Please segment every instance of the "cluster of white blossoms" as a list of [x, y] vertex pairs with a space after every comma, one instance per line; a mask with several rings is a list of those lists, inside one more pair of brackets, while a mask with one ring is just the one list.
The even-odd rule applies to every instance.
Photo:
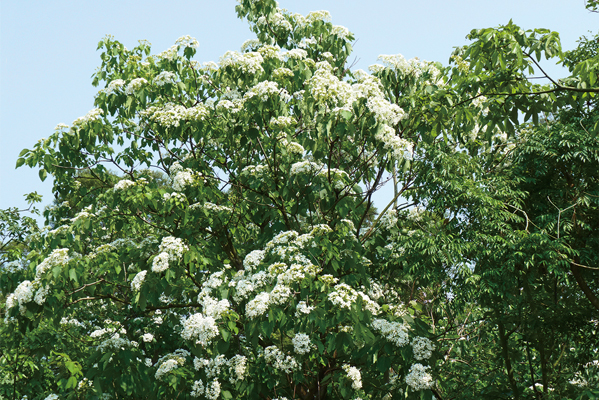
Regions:
[[362, 383], [360, 370], [357, 368], [353, 366], [347, 365], [349, 364], [345, 364], [341, 367], [346, 373], [348, 377], [352, 382], [352, 388], [356, 390], [358, 390], [362, 388]]
[[194, 179], [192, 170], [188, 168], [184, 169], [176, 162], [173, 165], [171, 169], [172, 186], [175, 191], [184, 191], [185, 187], [193, 183]]
[[251, 319], [255, 318], [264, 314], [268, 310], [270, 303], [270, 295], [266, 292], [262, 292], [253, 299], [246, 304], [246, 316]]
[[381, 216], [380, 222], [383, 228], [387, 230], [392, 229], [390, 228], [395, 227], [398, 221], [397, 215], [397, 211], [395, 209], [391, 209], [387, 211]]
[[142, 270], [144, 271], [139, 272], [134, 278], [131, 283], [131, 289], [135, 291], [139, 291], [145, 279], [146, 275], [148, 271], [146, 270]]
[[294, 347], [294, 351], [298, 354], [304, 354], [308, 353], [312, 349], [316, 347], [311, 341], [309, 336], [304, 333], [297, 333], [292, 339], [292, 343]]
[[75, 127], [82, 127], [88, 123], [94, 121], [99, 120], [104, 112], [103, 110], [99, 108], [95, 108], [95, 109], [90, 110], [86, 115], [78, 118], [74, 121], [72, 125]]
[[9, 295], [6, 300], [6, 306], [7, 310], [19, 304], [20, 312], [21, 314], [25, 314], [26, 310], [25, 304], [31, 302], [34, 296], [34, 289], [31, 281], [25, 280], [19, 284], [15, 290], [15, 292]]
[[308, 315], [316, 307], [312, 306], [308, 306], [305, 301], [299, 301], [296, 307], [295, 317], [299, 318], [303, 314]]
[[185, 319], [183, 326], [184, 328], [181, 333], [182, 338], [192, 341], [205, 347], [206, 347], [214, 337], [218, 335], [219, 331], [214, 318], [209, 316], [205, 316], [199, 313], [196, 313]]
[[148, 343], [152, 342], [154, 339], [154, 335], [150, 333], [146, 333], [142, 335], [141, 338], [143, 342]]
[[405, 112], [396, 104], [391, 103], [387, 100], [382, 97], [372, 97], [367, 99], [367, 106], [371, 112], [373, 112], [379, 121], [391, 125], [395, 125], [402, 119], [406, 117]]
[[284, 81], [288, 78], [290, 78], [294, 77], [294, 75], [293, 71], [288, 68], [282, 67], [274, 70], [272, 73], [273, 78], [280, 81]]
[[405, 324], [397, 322], [390, 322], [386, 320], [382, 319], [374, 319], [372, 323], [372, 327], [388, 340], [394, 344], [399, 347], [405, 346], [409, 341], [408, 328]]
[[295, 121], [292, 117], [282, 116], [278, 116], [280, 117], [272, 117], [269, 123], [269, 125], [273, 128], [285, 129], [293, 125]]
[[249, 253], [246, 256], [243, 261], [243, 265], [245, 270], [249, 272], [253, 271], [262, 261], [263, 260], [265, 255], [265, 251], [263, 250], [254, 250]]
[[41, 280], [47, 271], [56, 266], [62, 266], [66, 265], [70, 258], [68, 255], [68, 249], [63, 248], [61, 249], [56, 249], [36, 267], [36, 276], [33, 282], [26, 280], [19, 284], [13, 293], [9, 294], [6, 299], [6, 309], [8, 310], [18, 305], [20, 313], [24, 315], [27, 309], [26, 304], [32, 301], [40, 305], [44, 303], [50, 288], [49, 285], [43, 285]]
[[428, 338], [420, 337], [416, 337], [412, 340], [411, 344], [413, 351], [414, 358], [417, 360], [425, 360], [430, 358], [434, 349], [434, 345]]
[[115, 79], [108, 84], [106, 88], [106, 93], [109, 94], [117, 92], [121, 90], [122, 88], [126, 83], [123, 79]]
[[205, 389], [202, 380], [195, 381], [192, 387], [192, 392], [189, 394], [193, 397], [199, 397], [204, 394], [208, 400], [215, 400], [219, 397], [221, 390], [221, 386], [219, 381], [215, 378], [208, 386], [208, 383]]
[[431, 388], [433, 384], [433, 379], [430, 373], [426, 372], [430, 367], [418, 363], [412, 365], [408, 374], [406, 375], [405, 380], [406, 384], [414, 391], [422, 390]]
[[132, 181], [127, 179], [122, 179], [114, 185], [113, 190], [115, 191], [124, 190], [130, 187], [135, 186], [135, 182]]
[[176, 74], [170, 71], [163, 71], [153, 79], [153, 83], [158, 86], [163, 86], [166, 84], [173, 84], [176, 82], [177, 78]]
[[126, 94], [131, 95], [136, 94], [134, 93], [138, 91], [149, 82], [144, 78], [135, 78], [126, 86], [125, 90]]
[[276, 8], [275, 12], [269, 15], [268, 21], [265, 16], [261, 16], [257, 21], [257, 25], [264, 26], [268, 25], [272, 28], [277, 28], [282, 29], [286, 31], [291, 31], [293, 28], [291, 24], [285, 17], [280, 8]]
[[254, 75], [264, 71], [262, 64], [264, 60], [261, 54], [257, 52], [240, 53], [233, 51], [228, 51], [219, 59], [219, 66], [222, 68], [230, 67], [234, 69], [238, 70], [244, 74], [249, 74]]
[[264, 349], [264, 353], [265, 361], [270, 365], [276, 369], [280, 370], [286, 373], [290, 373], [299, 368], [299, 365], [293, 356], [286, 355], [276, 346], [270, 346]]
[[182, 257], [183, 253], [188, 250], [188, 246], [184, 244], [182, 239], [169, 236], [163, 238], [159, 247], [159, 254], [154, 259], [152, 265], [152, 272], [159, 273], [165, 271], [169, 266], [169, 261], [175, 261]]
[[199, 43], [198, 40], [193, 37], [188, 35], [184, 35], [176, 40], [175, 44], [180, 47], [184, 47], [197, 48], [199, 47]]
[[301, 60], [302, 60], [306, 59], [307, 55], [307, 51], [302, 49], [292, 49], [290, 50], [282, 53], [282, 57], [290, 59]]
[[383, 125], [381, 129], [376, 133], [375, 138], [383, 143], [385, 148], [391, 150], [393, 157], [397, 160], [411, 160], [413, 157], [413, 144], [406, 140], [397, 136], [395, 130], [388, 125]]
[[358, 297], [357, 291], [352, 288], [348, 285], [344, 283], [341, 283], [334, 286], [334, 290], [328, 294], [328, 299], [336, 306], [343, 308], [350, 309], [351, 305], [355, 302]]
[[69, 260], [68, 252], [68, 248], [62, 248], [60, 249], [56, 249], [45, 259], [36, 267], [36, 280], [38, 280], [50, 269], [55, 266], [62, 266], [66, 265]]
[[179, 127], [182, 120], [183, 121], [203, 121], [210, 115], [210, 111], [209, 107], [203, 104], [198, 104], [193, 107], [187, 108], [181, 105], [170, 103], [168, 103], [161, 107], [153, 106], [149, 107], [145, 110], [140, 112], [140, 116], [156, 123], [164, 127]]
[[[439, 71], [432, 62], [422, 61], [418, 58], [407, 60], [400, 54], [394, 55], [380, 55], [377, 59], [382, 61], [385, 67], [394, 70], [402, 76], [406, 76], [411, 75], [418, 78], [422, 74], [428, 72], [435, 78], [439, 76]], [[384, 67], [380, 65], [373, 65], [368, 68], [373, 72], [378, 72]]]
[[279, 96], [281, 100], [286, 101], [290, 99], [289, 93], [284, 89], [279, 87], [277, 83], [272, 81], [262, 81], [257, 84], [247, 91], [244, 96], [244, 100], [250, 99], [256, 96], [258, 98], [262, 101], [266, 101], [273, 96]]

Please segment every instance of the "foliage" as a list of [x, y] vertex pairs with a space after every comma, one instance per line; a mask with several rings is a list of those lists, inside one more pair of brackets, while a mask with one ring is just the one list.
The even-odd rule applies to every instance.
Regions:
[[[329, 13], [321, 11], [302, 16], [279, 9], [273, 1], [241, 1], [235, 10], [247, 20], [258, 38], [244, 43], [241, 52], [227, 52], [217, 64], [195, 61], [197, 40], [182, 36], [172, 48], [153, 56], [147, 41], [129, 51], [110, 36], [99, 42], [102, 63], [92, 82], [101, 86], [92, 111], [22, 152], [17, 164], [40, 168], [40, 178], [54, 177], [55, 205], [45, 212], [47, 228], [23, 233], [20, 248], [2, 259], [3, 314], [0, 396], [16, 398], [117, 398], [300, 399], [485, 398], [581, 396], [598, 378], [587, 365], [597, 358], [597, 300], [598, 230], [597, 39], [582, 39], [578, 49], [563, 53], [557, 33], [544, 30], [524, 31], [513, 24], [470, 32], [471, 44], [454, 52], [450, 66], [386, 55], [367, 72], [347, 67], [354, 37], [345, 27], [331, 25]], [[556, 58], [570, 69], [571, 77], [540, 86], [527, 79], [543, 58]], [[384, 184], [395, 185], [395, 198], [377, 215], [372, 201]], [[15, 210], [0, 215], [9, 238], [20, 230]]]

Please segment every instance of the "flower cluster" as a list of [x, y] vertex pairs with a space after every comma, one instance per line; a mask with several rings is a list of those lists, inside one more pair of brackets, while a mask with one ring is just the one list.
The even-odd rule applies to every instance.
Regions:
[[181, 37], [176, 40], [175, 44], [180, 47], [187, 47], [194, 48], [194, 49], [199, 47], [199, 43], [198, 40], [188, 35], [186, 35]]
[[285, 354], [275, 346], [270, 346], [264, 349], [264, 353], [265, 361], [270, 365], [276, 369], [280, 370], [286, 373], [290, 373], [299, 368], [298, 364], [294, 357]]
[[309, 336], [304, 333], [297, 333], [292, 339], [292, 343], [294, 347], [294, 351], [298, 354], [304, 354], [308, 353], [311, 349], [315, 347], [312, 343]]
[[358, 390], [362, 388], [362, 383], [360, 370], [357, 368], [353, 366], [347, 365], [349, 364], [345, 364], [341, 367], [346, 373], [348, 377], [352, 382], [352, 388], [356, 390]]
[[133, 79], [126, 87], [125, 90], [126, 94], [131, 95], [136, 94], [134, 93], [138, 91], [149, 82], [144, 78], [135, 78], [137, 79]]
[[76, 127], [82, 127], [90, 122], [99, 120], [104, 112], [103, 110], [99, 108], [95, 108], [95, 109], [90, 110], [86, 115], [78, 118], [74, 121], [73, 122], [73, 126]]
[[374, 319], [372, 323], [372, 327], [377, 331], [381, 333], [386, 339], [394, 344], [399, 347], [405, 346], [409, 342], [408, 327], [402, 323], [394, 322], [390, 322], [386, 320], [382, 319]]
[[136, 275], [132, 281], [131, 285], [131, 289], [135, 291], [139, 291], [145, 279], [146, 275], [148, 271], [147, 270], [143, 270], [137, 274]]
[[169, 83], [174, 84], [175, 83], [177, 78], [176, 74], [170, 71], [163, 71], [153, 79], [153, 83], [158, 86], [162, 86]]
[[405, 380], [406, 384], [414, 391], [422, 390], [431, 388], [433, 384], [433, 379], [430, 373], [426, 372], [430, 367], [418, 363], [412, 365], [408, 374], [406, 375]]
[[145, 110], [140, 112], [140, 116], [156, 123], [164, 127], [179, 127], [182, 120], [183, 121], [203, 121], [211, 114], [208, 106], [202, 104], [198, 104], [193, 107], [187, 108], [181, 105], [177, 105], [172, 103], [168, 103], [161, 107], [154, 106], [150, 107]]
[[122, 179], [114, 185], [113, 190], [115, 191], [124, 190], [130, 187], [135, 185], [135, 182], [132, 181], [127, 179]]
[[192, 315], [184, 321], [184, 328], [181, 333], [182, 338], [192, 341], [203, 346], [207, 346], [214, 337], [218, 335], [219, 331], [214, 318], [209, 316], [205, 316], [199, 313], [197, 313]]
[[183, 253], [188, 250], [188, 246], [183, 243], [182, 239], [169, 236], [163, 238], [159, 248], [160, 253], [154, 258], [152, 265], [152, 272], [159, 273], [165, 271], [169, 266], [169, 261], [175, 261], [182, 257]]
[[387, 125], [383, 125], [381, 129], [376, 133], [375, 138], [383, 143], [385, 148], [390, 149], [394, 158], [397, 160], [401, 160], [405, 159], [408, 160], [412, 159], [413, 148], [413, 144], [406, 140], [397, 136], [394, 129]]
[[277, 83], [272, 81], [262, 81], [254, 86], [244, 95], [244, 99], [247, 100], [252, 98], [256, 96], [258, 98], [262, 101], [266, 101], [272, 96], [279, 96], [283, 101], [287, 101], [290, 97], [288, 93], [285, 89], [280, 89]]
[[261, 54], [257, 52], [240, 53], [233, 51], [228, 51], [220, 58], [219, 63], [221, 68], [231, 67], [232, 68], [238, 70], [244, 74], [254, 75], [264, 71], [262, 65], [264, 60]]
[[417, 360], [425, 360], [430, 358], [434, 349], [434, 345], [428, 338], [420, 337], [416, 337], [412, 340], [411, 344], [413, 351], [414, 358]]

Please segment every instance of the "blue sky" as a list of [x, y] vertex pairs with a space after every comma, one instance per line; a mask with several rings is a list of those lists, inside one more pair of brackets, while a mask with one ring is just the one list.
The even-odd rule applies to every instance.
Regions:
[[[35, 190], [44, 196], [43, 206], [52, 202], [52, 180], [40, 181], [35, 170], [24, 167], [15, 170], [16, 159], [23, 148], [31, 148], [38, 140], [51, 134], [57, 123], [70, 123], [93, 108], [93, 97], [97, 90], [92, 86], [90, 77], [100, 62], [96, 44], [109, 33], [131, 49], [140, 38], [150, 40], [154, 54], [167, 49], [183, 34], [198, 38], [200, 45], [196, 58], [200, 61], [215, 61], [228, 50], [238, 50], [243, 41], [254, 37], [246, 22], [236, 18], [234, 0], [172, 0], [168, 2], [155, 0], [137, 1], [108, 0], [98, 1], [55, 0], [42, 2], [29, 0], [15, 1], [0, 1], [0, 208], [25, 206], [23, 195]], [[332, 23], [350, 28], [358, 40], [354, 45], [355, 68], [367, 69], [382, 54], [402, 54], [407, 58], [417, 57], [446, 64], [453, 48], [467, 43], [465, 36], [472, 29], [498, 26], [511, 20], [524, 29], [547, 28], [560, 33], [564, 49], [573, 49], [579, 36], [598, 32], [598, 15], [586, 11], [583, 0], [514, 0], [495, 1], [481, 0], [438, 0], [422, 1], [376, 0], [366, 1], [306, 0], [300, 1], [280, 0], [280, 6], [293, 12], [306, 13], [316, 10], [329, 10], [332, 15]], [[565, 72], [554, 66], [546, 66], [551, 74], [561, 78]], [[385, 194], [375, 202], [379, 209], [384, 208]]]

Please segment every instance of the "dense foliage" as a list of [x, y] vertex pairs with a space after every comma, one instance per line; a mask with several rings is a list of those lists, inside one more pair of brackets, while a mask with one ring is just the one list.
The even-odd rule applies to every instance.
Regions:
[[[258, 37], [243, 44], [241, 52], [228, 51], [217, 63], [195, 61], [197, 40], [182, 36], [172, 48], [153, 56], [146, 41], [130, 51], [110, 36], [99, 42], [102, 62], [92, 81], [101, 86], [92, 111], [22, 152], [17, 166], [39, 167], [41, 179], [54, 178], [55, 204], [44, 212], [47, 224], [43, 229], [14, 209], [3, 210], [0, 284], [3, 320], [0, 324], [0, 398], [67, 399], [241, 398], [246, 399], [544, 398], [593, 398], [598, 395], [598, 37], [582, 38], [577, 49], [563, 53], [557, 33], [542, 29], [526, 31], [513, 24], [470, 32], [471, 44], [454, 50], [449, 66], [386, 54], [367, 72], [348, 67], [354, 35], [344, 27], [332, 25], [325, 10], [302, 16], [278, 8], [275, 2], [242, 0], [236, 9]], [[541, 85], [530, 79], [543, 58], [560, 61], [571, 76]], [[379, 213], [372, 201], [385, 184], [394, 186], [394, 199]]]

